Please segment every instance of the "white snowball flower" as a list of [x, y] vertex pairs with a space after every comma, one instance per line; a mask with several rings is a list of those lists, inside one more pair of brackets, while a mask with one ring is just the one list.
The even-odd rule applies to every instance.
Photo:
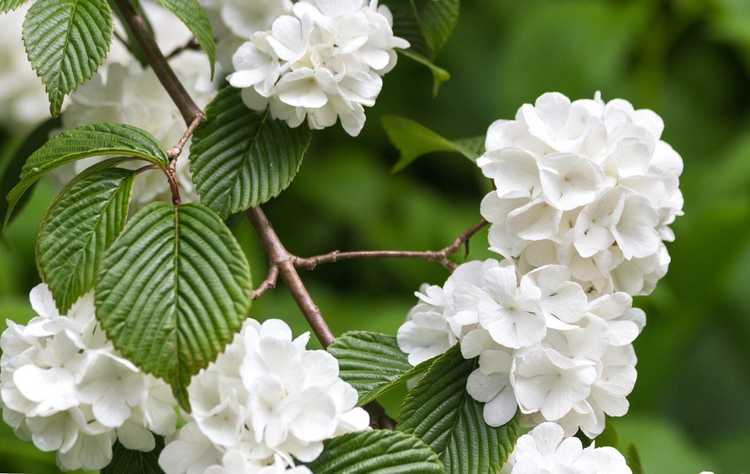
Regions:
[[357, 392], [353, 387], [339, 378], [338, 362], [327, 351], [306, 349], [309, 333], [293, 339], [291, 331], [284, 321], [271, 319], [261, 324], [253, 320], [246, 321], [241, 332], [216, 361], [193, 378], [188, 390], [194, 421], [172, 442], [168, 444], [160, 458], [160, 464], [167, 474], [202, 473], [211, 474], [243, 472], [292, 472], [299, 474], [307, 472], [304, 468], [294, 468], [292, 457], [303, 462], [313, 461], [322, 452], [324, 440], [349, 432], [365, 430], [369, 425], [369, 414], [357, 405]]
[[494, 181], [496, 189], [487, 195], [481, 205], [482, 215], [491, 222], [489, 238], [491, 249], [508, 258], [517, 258], [523, 271], [551, 264], [559, 264], [569, 268], [575, 280], [599, 294], [621, 291], [634, 295], [650, 293], [666, 272], [670, 258], [664, 243], [675, 239], [669, 227], [682, 212], [683, 200], [679, 187], [679, 179], [683, 166], [681, 157], [661, 137], [663, 122], [657, 114], [647, 109], [635, 110], [629, 102], [619, 99], [604, 103], [598, 93], [594, 99], [571, 101], [561, 93], [547, 93], [538, 98], [534, 105], [526, 104], [519, 109], [514, 120], [499, 120], [490, 126], [486, 140], [486, 152], [477, 162], [485, 175]]
[[62, 470], [101, 469], [112, 460], [112, 446], [117, 439], [128, 449], [151, 451], [155, 446], [154, 433], [165, 436], [173, 432], [176, 424], [175, 403], [166, 384], [142, 373], [128, 361], [116, 353], [96, 321], [93, 297], [90, 293], [79, 299], [65, 316], [60, 315], [49, 289], [43, 283], [30, 292], [31, 306], [37, 314], [26, 326], [7, 321], [8, 326], [0, 338], [0, 402], [4, 419], [22, 439], [32, 441], [39, 450], [56, 452], [58, 464]]
[[285, 121], [292, 127], [296, 127], [306, 120], [311, 129], [321, 129], [334, 125], [338, 119], [347, 133], [357, 137], [365, 123], [364, 107], [373, 106], [382, 86], [382, 76], [392, 69], [396, 62], [395, 48], [409, 48], [408, 42], [393, 35], [391, 13], [385, 5], [378, 6], [377, 1], [349, 0], [334, 2], [319, 0], [302, 0], [294, 4], [291, 13], [277, 17], [268, 30], [255, 32], [233, 55], [234, 73], [227, 77], [231, 85], [243, 89], [242, 96], [247, 106], [259, 112], [268, 108], [273, 117]]
[[28, 61], [22, 39], [22, 25], [24, 17], [30, 6], [28, 4], [11, 12], [0, 14], [0, 122], [5, 126], [13, 128], [28, 128], [43, 120], [49, 116], [49, 107], [46, 94], [41, 81], [36, 75]]
[[584, 449], [580, 440], [574, 437], [566, 437], [562, 428], [555, 423], [547, 422], [541, 424], [518, 439], [515, 448], [502, 472], [506, 474], [630, 474], [631, 471], [622, 455], [615, 449], [611, 447], [596, 448], [594, 443]]
[[[151, 69], [144, 69], [132, 59], [127, 65], [113, 63], [103, 68], [99, 73], [70, 96], [70, 102], [63, 114], [63, 126], [69, 128], [99, 122], [123, 123], [139, 127], [150, 133], [167, 149], [175, 145], [184, 132], [185, 125], [178, 110]], [[188, 50], [169, 62], [190, 94], [202, 108], [207, 104], [215, 91], [204, 54]], [[133, 195], [134, 205], [140, 206], [158, 199], [167, 200], [170, 195], [169, 186], [162, 172], [158, 170], [150, 170], [138, 174]], [[188, 202], [198, 200], [191, 176], [188, 159], [189, 145], [184, 148], [177, 162], [177, 175], [182, 193], [183, 201]], [[76, 162], [74, 166], [77, 173], [100, 160], [92, 158]], [[142, 167], [142, 162], [131, 166]]]

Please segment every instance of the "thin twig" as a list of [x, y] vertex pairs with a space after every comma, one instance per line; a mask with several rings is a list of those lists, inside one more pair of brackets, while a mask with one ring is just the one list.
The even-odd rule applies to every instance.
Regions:
[[271, 289], [276, 287], [277, 282], [279, 274], [279, 269], [277, 265], [272, 263], [269, 268], [268, 274], [262, 283], [255, 289], [251, 295], [251, 299], [253, 300], [257, 299], [263, 295], [267, 291]]
[[437, 262], [449, 270], [455, 270], [456, 264], [449, 258], [459, 250], [462, 245], [468, 245], [469, 240], [484, 227], [488, 224], [483, 218], [481, 221], [462, 233], [449, 245], [440, 250], [434, 251], [412, 251], [390, 250], [375, 250], [342, 252], [337, 250], [326, 254], [304, 258], [298, 257], [293, 261], [297, 267], [313, 271], [319, 264], [333, 263], [346, 260], [388, 258], [414, 258]]
[[121, 35], [117, 30], [113, 31], [113, 36], [121, 43], [123, 47], [125, 47], [128, 52], [135, 57], [137, 57], [136, 53], [134, 49], [128, 40]]
[[177, 144], [168, 151], [168, 156], [171, 161], [175, 161], [181, 154], [185, 145], [191, 138], [197, 128], [198, 128], [205, 118], [205, 114], [203, 112], [199, 111], [195, 116], [184, 133], [179, 140]]
[[201, 49], [195, 38], [191, 38], [188, 42], [182, 45], [177, 47], [168, 54], [167, 54], [165, 59], [170, 60], [181, 54], [183, 52], [189, 50], [196, 50]]

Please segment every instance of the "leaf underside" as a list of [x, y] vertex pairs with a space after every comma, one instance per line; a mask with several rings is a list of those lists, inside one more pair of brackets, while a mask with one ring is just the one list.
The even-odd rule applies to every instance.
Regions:
[[472, 399], [466, 390], [466, 380], [476, 365], [476, 361], [463, 359], [458, 346], [454, 346], [448, 352], [436, 359], [402, 404], [400, 430], [414, 434], [423, 440], [439, 454], [448, 474], [493, 474], [499, 471], [507, 460], [519, 435], [519, 427], [515, 419], [504, 426], [496, 428], [491, 427], [483, 421], [483, 404]]
[[311, 138], [310, 131], [304, 126], [291, 129], [284, 122], [272, 119], [267, 112], [260, 113], [248, 109], [242, 101], [239, 90], [229, 87], [222, 90], [207, 108], [207, 119], [194, 135], [191, 147], [190, 160], [193, 179], [202, 201], [224, 218], [232, 214], [260, 205], [278, 195], [291, 184], [300, 167]]
[[122, 234], [105, 256], [96, 289], [97, 318], [117, 350], [143, 370], [168, 382], [183, 409], [190, 410], [186, 389], [192, 376], [217, 358], [240, 328], [250, 309], [251, 275], [245, 256], [231, 232], [214, 212], [201, 204], [189, 204], [176, 207], [166, 203], [152, 203], [131, 218]]

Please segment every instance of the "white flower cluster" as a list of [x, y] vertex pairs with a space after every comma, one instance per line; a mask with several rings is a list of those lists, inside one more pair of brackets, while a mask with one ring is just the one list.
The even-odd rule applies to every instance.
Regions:
[[361, 408], [356, 407], [358, 396], [354, 388], [339, 378], [338, 361], [326, 351], [306, 349], [309, 333], [293, 338], [290, 328], [281, 320], [269, 320], [262, 324], [247, 319], [241, 332], [216, 362], [194, 377], [188, 390], [194, 419], [165, 448], [160, 457], [160, 465], [167, 474], [274, 473], [278, 472], [309, 473], [305, 467], [294, 467], [292, 457], [303, 462], [313, 461], [322, 452], [324, 440], [349, 432], [365, 430], [369, 424], [369, 415]]
[[527, 434], [519, 438], [508, 462], [504, 468], [501, 474], [539, 474], [543, 473], [590, 474], [631, 474], [631, 470], [627, 465], [623, 456], [615, 449], [611, 447], [596, 448], [593, 442], [589, 447], [583, 448], [581, 441], [574, 437], [565, 437], [564, 431], [558, 424], [547, 422], [539, 425]]
[[538, 98], [535, 105], [525, 104], [518, 111], [514, 120], [499, 120], [489, 128], [486, 140], [486, 152], [477, 162], [486, 176], [494, 180], [496, 190], [487, 195], [481, 205], [481, 213], [490, 223], [490, 248], [508, 258], [517, 258], [523, 271], [549, 264], [560, 264], [569, 267], [575, 280], [600, 293], [623, 291], [632, 295], [649, 294], [667, 270], [670, 258], [663, 241], [672, 241], [675, 236], [669, 227], [682, 212], [683, 200], [679, 187], [679, 177], [683, 168], [682, 158], [661, 137], [663, 122], [657, 114], [647, 109], [635, 110], [629, 102], [619, 99], [604, 103], [598, 93], [593, 100], [571, 100], [559, 93], [547, 93]]
[[[70, 96], [69, 103], [63, 114], [64, 128], [71, 128], [87, 124], [103, 122], [120, 123], [136, 126], [150, 133], [167, 149], [175, 145], [184, 131], [185, 126], [179, 111], [163, 88], [152, 69], [145, 69], [132, 59], [125, 64], [113, 63], [103, 67], [95, 77], [83, 85]], [[206, 105], [215, 92], [215, 85], [210, 81], [205, 54], [187, 50], [169, 62], [190, 94], [202, 108]], [[167, 200], [170, 195], [168, 184], [160, 170], [151, 170], [140, 173], [137, 177], [133, 197], [135, 206], [141, 206], [158, 199]], [[177, 174], [184, 202], [197, 201], [197, 196], [191, 177], [188, 160], [189, 143], [177, 161]], [[100, 157], [77, 161], [73, 167], [76, 174], [98, 161]], [[140, 167], [142, 163], [132, 165]]]
[[131, 363], [115, 352], [95, 320], [93, 298], [90, 294], [81, 298], [65, 316], [60, 316], [47, 285], [40, 285], [31, 290], [30, 299], [37, 316], [24, 326], [10, 321], [0, 340], [3, 355], [0, 359], [0, 397], [4, 419], [21, 438], [32, 441], [41, 451], [56, 451], [59, 467], [64, 470], [85, 469], [100, 469], [108, 465], [112, 458], [112, 446], [117, 440], [128, 449], [149, 452], [156, 446], [152, 432], [168, 436], [174, 431], [176, 422], [173, 397], [167, 385], [141, 372]]
[[27, 128], [46, 118], [49, 114], [49, 107], [43, 85], [34, 72], [27, 59], [22, 39], [22, 23], [29, 4], [9, 13], [0, 14], [0, 123], [5, 126], [16, 128]]
[[292, 128], [301, 125], [305, 119], [312, 130], [333, 126], [338, 118], [346, 132], [357, 137], [366, 121], [364, 107], [373, 105], [382, 88], [382, 76], [394, 67], [397, 59], [394, 48], [408, 48], [410, 43], [393, 35], [391, 13], [385, 5], [378, 6], [377, 0], [300, 0], [293, 5], [291, 14], [278, 17], [269, 31], [257, 32], [237, 50], [233, 58], [235, 72], [228, 77], [231, 86], [242, 88], [243, 101], [252, 109], [261, 111], [269, 107], [272, 117], [286, 121]]
[[589, 300], [581, 285], [571, 280], [571, 273], [567, 267], [556, 265], [540, 267], [520, 277], [512, 261], [491, 260], [473, 261], [459, 266], [443, 286], [424, 286], [417, 294], [420, 302], [410, 311], [407, 322], [398, 330], [398, 344], [414, 365], [444, 352], [458, 342], [465, 359], [479, 357], [479, 367], [468, 377], [467, 390], [474, 399], [484, 403], [484, 419], [490, 426], [500, 426], [508, 422], [519, 408], [528, 422], [555, 421], [565, 426], [567, 433], [574, 434], [579, 428], [592, 437], [602, 433], [606, 416], [623, 416], [629, 407], [626, 397], [632, 391], [636, 378], [636, 358], [631, 344], [645, 325], [645, 315], [640, 309], [632, 308], [632, 299], [628, 294], [620, 292]]

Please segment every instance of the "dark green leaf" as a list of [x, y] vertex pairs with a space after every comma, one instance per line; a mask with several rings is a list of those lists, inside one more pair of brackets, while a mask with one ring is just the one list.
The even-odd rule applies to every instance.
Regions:
[[282, 121], [273, 120], [267, 112], [259, 113], [248, 109], [242, 101], [239, 90], [229, 87], [221, 91], [206, 110], [207, 119], [194, 135], [191, 147], [190, 159], [193, 178], [202, 202], [213, 209], [222, 217], [257, 206], [276, 196], [289, 186], [298, 171], [310, 142], [311, 134], [306, 127], [290, 128]]
[[216, 48], [212, 28], [208, 18], [201, 4], [196, 0], [159, 0], [160, 4], [175, 14], [188, 28], [192, 32], [201, 48], [206, 52], [209, 60], [211, 71], [211, 76], [213, 79], [216, 59]]
[[121, 232], [125, 224], [133, 185], [134, 171], [100, 166], [94, 166], [77, 177], [64, 188], [50, 208], [42, 223], [36, 246], [37, 264], [42, 279], [48, 284], [60, 311], [64, 314], [78, 298], [93, 288], [100, 263], [106, 251]]
[[8, 12], [16, 9], [25, 3], [28, 0], [0, 0], [0, 13]]
[[457, 152], [473, 162], [483, 153], [484, 143], [484, 137], [477, 137], [451, 141], [414, 121], [401, 117], [389, 115], [383, 117], [383, 125], [390, 140], [399, 150], [401, 154], [393, 168], [393, 172], [400, 171], [417, 159], [426, 154], [436, 152]]
[[112, 24], [111, 11], [106, 0], [37, 0], [29, 10], [25, 18], [23, 28], [23, 38], [28, 57], [32, 66], [45, 85], [50, 101], [50, 111], [53, 116], [59, 115], [64, 97], [93, 76], [98, 68], [105, 60], [110, 47], [112, 35]]
[[192, 376], [216, 359], [240, 328], [250, 309], [251, 276], [246, 258], [231, 232], [214, 212], [201, 204], [189, 204], [176, 207], [166, 203], [153, 203], [132, 217], [119, 239], [111, 246], [104, 259], [96, 288], [97, 317], [116, 349], [146, 372], [161, 378], [170, 384], [182, 408], [190, 410], [186, 390]]
[[424, 474], [445, 472], [436, 454], [426, 444], [416, 437], [405, 433], [380, 430], [349, 434], [326, 441], [324, 450], [320, 457], [310, 464], [311, 470], [316, 474]]
[[459, 17], [460, 7], [460, 0], [412, 0], [417, 18], [424, 37], [433, 53], [433, 57], [439, 53], [451, 35]]
[[122, 124], [104, 124], [88, 125], [65, 131], [51, 139], [28, 158], [22, 169], [19, 182], [8, 193], [8, 209], [5, 220], [6, 224], [16, 205], [27, 189], [45, 173], [66, 163], [89, 157], [118, 157], [143, 159], [164, 168], [168, 163], [168, 158], [154, 138], [146, 132], [135, 127]]
[[159, 466], [158, 461], [159, 455], [164, 447], [164, 441], [160, 436], [155, 436], [156, 440], [156, 447], [151, 451], [147, 453], [134, 450], [129, 450], [123, 446], [119, 441], [113, 446], [113, 457], [111, 463], [101, 471], [101, 474], [163, 474], [162, 470]]
[[632, 444], [630, 444], [627, 451], [626, 458], [627, 463], [631, 470], [633, 474], [645, 474], [640, 458], [637, 448]]
[[377, 398], [406, 378], [410, 377], [422, 371], [424, 366], [413, 367], [407, 360], [407, 355], [400, 351], [395, 337], [373, 332], [361, 331], [351, 331], [338, 338], [328, 349], [335, 357], [339, 363], [341, 378], [352, 385], [359, 392], [359, 404], [364, 405]]
[[440, 455], [448, 474], [494, 474], [499, 471], [512, 451], [519, 433], [519, 427], [515, 419], [504, 426], [496, 428], [488, 426], [483, 419], [483, 405], [470, 397], [466, 390], [466, 380], [476, 366], [476, 360], [465, 360], [457, 345], [437, 358], [403, 402], [400, 423], [398, 429], [415, 434], [429, 445]]

